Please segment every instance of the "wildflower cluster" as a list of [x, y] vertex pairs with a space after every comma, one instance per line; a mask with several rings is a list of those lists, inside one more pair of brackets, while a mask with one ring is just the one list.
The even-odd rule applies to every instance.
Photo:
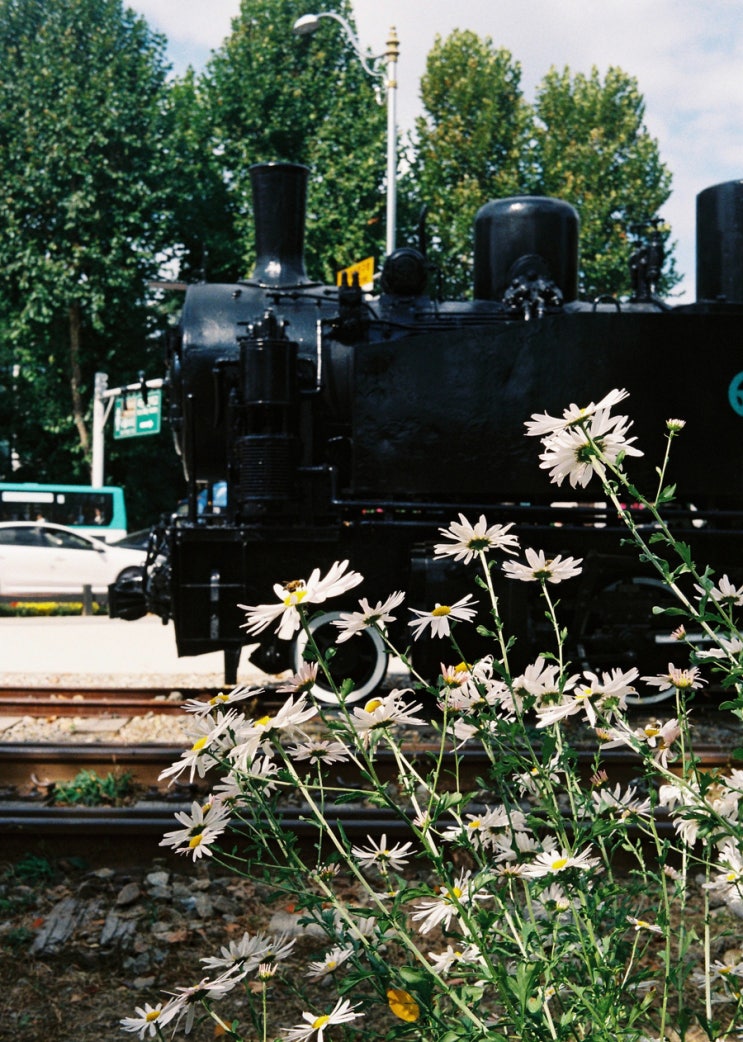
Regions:
[[[743, 587], [698, 569], [658, 512], [670, 493], [661, 486], [653, 500], [643, 499], [624, 473], [623, 457], [641, 455], [627, 436], [631, 423], [611, 410], [628, 396], [617, 389], [591, 406], [531, 417], [526, 432], [542, 439], [541, 465], [557, 485], [585, 486], [594, 476], [685, 619], [672, 638], [676, 660], [653, 674], [619, 664], [604, 669], [570, 661], [571, 646], [553, 591], [582, 577], [582, 559], [521, 544], [513, 526], [463, 516], [442, 530], [432, 553], [475, 573], [479, 592], [430, 606], [406, 606], [403, 592], [338, 613], [338, 644], [371, 630], [410, 668], [410, 686], [375, 695], [361, 705], [346, 683], [336, 687], [334, 704], [313, 697], [319, 669], [335, 684], [310, 629], [312, 606], [346, 594], [363, 580], [342, 561], [303, 580], [275, 586], [276, 602], [244, 607], [249, 635], [273, 626], [282, 640], [304, 632], [313, 657], [281, 690], [287, 697], [271, 715], [251, 716], [260, 691], [242, 687], [216, 700], [187, 702], [192, 744], [163, 777], [209, 783], [209, 795], [176, 815], [179, 825], [161, 843], [194, 860], [207, 856], [269, 884], [297, 907], [301, 925], [312, 925], [323, 940], [299, 969], [292, 939], [246, 934], [203, 962], [208, 975], [159, 1004], [140, 1007], [121, 1026], [142, 1038], [190, 1031], [197, 1015], [207, 1016], [231, 1039], [268, 1038], [267, 990], [283, 987], [302, 997], [319, 980], [328, 986], [324, 1008], [307, 998], [301, 1024], [282, 1022], [280, 1004], [271, 1013], [271, 1037], [286, 1042], [321, 1042], [350, 1037], [482, 1042], [592, 1039], [597, 1042], [671, 1039], [673, 1026], [700, 1025], [711, 1040], [740, 1028], [743, 1005], [743, 958], [736, 947], [712, 949], [710, 936], [696, 937], [683, 926], [691, 901], [722, 902], [732, 916], [743, 917], [743, 769], [704, 773], [692, 748], [690, 718], [693, 700], [714, 675], [721, 675], [732, 694], [725, 707], [741, 717], [741, 642], [734, 611], [743, 605]], [[540, 599], [547, 624], [538, 649], [510, 634], [499, 605], [508, 586]], [[416, 644], [423, 638], [442, 641], [441, 672], [433, 681], [416, 673]], [[246, 1032], [218, 1010], [237, 987], [257, 1008]], [[673, 703], [667, 719], [634, 718], [629, 710], [644, 694]], [[627, 504], [641, 503], [665, 552], [656, 556]], [[484, 650], [470, 661], [460, 654], [460, 635], [478, 630]], [[390, 626], [407, 627], [412, 655], [392, 645]], [[630, 753], [632, 775], [618, 774], [609, 749]], [[309, 824], [311, 841], [303, 846], [292, 831], [296, 820]], [[684, 425], [675, 419], [666, 425], [669, 441]], [[385, 812], [378, 830], [370, 822], [371, 812]], [[692, 660], [679, 665], [678, 653], [687, 645]]]

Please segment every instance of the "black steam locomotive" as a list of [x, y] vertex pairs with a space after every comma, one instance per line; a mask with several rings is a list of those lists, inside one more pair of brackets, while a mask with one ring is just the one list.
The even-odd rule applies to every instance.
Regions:
[[[272, 584], [302, 578], [343, 558], [364, 575], [366, 583], [313, 622], [318, 641], [332, 641], [334, 610], [356, 608], [359, 592], [372, 602], [404, 589], [408, 605], [429, 610], [473, 589], [460, 564], [431, 556], [440, 529], [463, 513], [472, 521], [485, 512], [489, 523], [515, 522], [522, 545], [584, 558], [583, 574], [560, 589], [574, 663], [598, 670], [616, 665], [667, 668], [669, 620], [650, 611], [665, 598], [659, 583], [621, 542], [620, 526], [594, 489], [556, 489], [538, 465], [538, 443], [524, 436], [524, 423], [535, 410], [559, 415], [568, 404], [595, 401], [616, 386], [631, 391], [627, 407], [644, 458], [629, 461], [636, 484], [654, 490], [667, 417], [683, 417], [688, 425], [675, 444], [669, 480], [679, 482], [672, 520], [704, 562], [734, 577], [740, 573], [743, 506], [743, 181], [713, 186], [698, 195], [698, 302], [672, 308], [655, 297], [663, 258], [659, 234], [652, 234], [631, 258], [634, 290], [631, 300], [578, 301], [578, 216], [560, 199], [526, 196], [488, 202], [475, 218], [474, 300], [443, 303], [428, 296], [429, 270], [421, 250], [398, 248], [383, 264], [380, 295], [372, 297], [355, 284], [324, 286], [307, 278], [303, 257], [307, 168], [278, 162], [252, 168], [258, 261], [250, 280], [189, 286], [179, 326], [167, 342], [170, 423], [188, 482], [188, 509], [154, 529], [142, 597], [112, 590], [112, 613], [132, 618], [148, 610], [173, 621], [179, 655], [224, 650], [226, 681], [232, 683], [245, 639], [239, 605], [272, 602]], [[501, 582], [500, 604], [526, 658], [545, 646], [542, 612], [530, 584]], [[372, 633], [343, 643], [333, 663], [338, 675], [354, 677], [359, 698], [377, 686], [386, 669], [385, 651]], [[269, 628], [251, 660], [270, 673], [296, 665], [301, 649], [277, 638]], [[449, 647], [434, 639], [411, 645], [412, 660], [422, 672], [436, 672]], [[405, 609], [391, 635], [404, 647], [410, 643]], [[226, 502], [219, 506], [213, 490], [226, 489]]]

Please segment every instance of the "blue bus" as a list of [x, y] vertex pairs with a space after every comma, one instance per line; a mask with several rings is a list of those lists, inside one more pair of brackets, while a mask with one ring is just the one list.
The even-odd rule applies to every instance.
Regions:
[[96, 487], [80, 485], [73, 485], [0, 482], [0, 522], [42, 520], [77, 528], [110, 543], [127, 535], [127, 521], [123, 488], [115, 486]]

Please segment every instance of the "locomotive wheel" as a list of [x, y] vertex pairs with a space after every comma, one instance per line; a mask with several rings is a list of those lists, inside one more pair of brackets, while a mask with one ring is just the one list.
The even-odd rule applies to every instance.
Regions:
[[[341, 617], [342, 612], [334, 611], [317, 616], [309, 624], [309, 629], [322, 655], [330, 648], [335, 648], [335, 653], [329, 664], [330, 673], [338, 686], [346, 679], [354, 680], [354, 689], [345, 701], [349, 704], [366, 697], [378, 687], [386, 673], [388, 662], [383, 640], [375, 629], [367, 629], [339, 645], [335, 644], [340, 631], [332, 623]], [[337, 704], [338, 700], [327, 679], [319, 669], [317, 682], [312, 689], [313, 696], [320, 701], [329, 704]], [[308, 641], [307, 634], [302, 630], [294, 641], [293, 656], [295, 673], [300, 668]]]
[[[671, 607], [678, 603], [660, 580], [643, 576], [628, 576], [616, 580], [595, 593], [577, 625], [577, 651], [582, 667], [595, 673], [606, 671], [619, 665], [636, 666], [641, 676], [661, 675], [667, 673], [669, 658], [673, 657], [671, 630], [674, 625], [672, 617], [653, 613], [653, 607]], [[627, 703], [644, 706], [664, 702], [674, 695], [674, 687], [650, 688], [643, 685], [642, 693], [627, 698]]]

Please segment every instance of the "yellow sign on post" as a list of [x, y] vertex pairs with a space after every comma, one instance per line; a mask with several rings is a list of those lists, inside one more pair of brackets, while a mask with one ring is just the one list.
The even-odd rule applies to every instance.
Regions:
[[338, 272], [337, 275], [336, 285], [341, 286], [345, 274], [349, 285], [353, 284], [354, 279], [354, 275], [357, 275], [359, 284], [362, 289], [371, 289], [373, 285], [374, 271], [374, 257], [369, 257], [361, 261]]

